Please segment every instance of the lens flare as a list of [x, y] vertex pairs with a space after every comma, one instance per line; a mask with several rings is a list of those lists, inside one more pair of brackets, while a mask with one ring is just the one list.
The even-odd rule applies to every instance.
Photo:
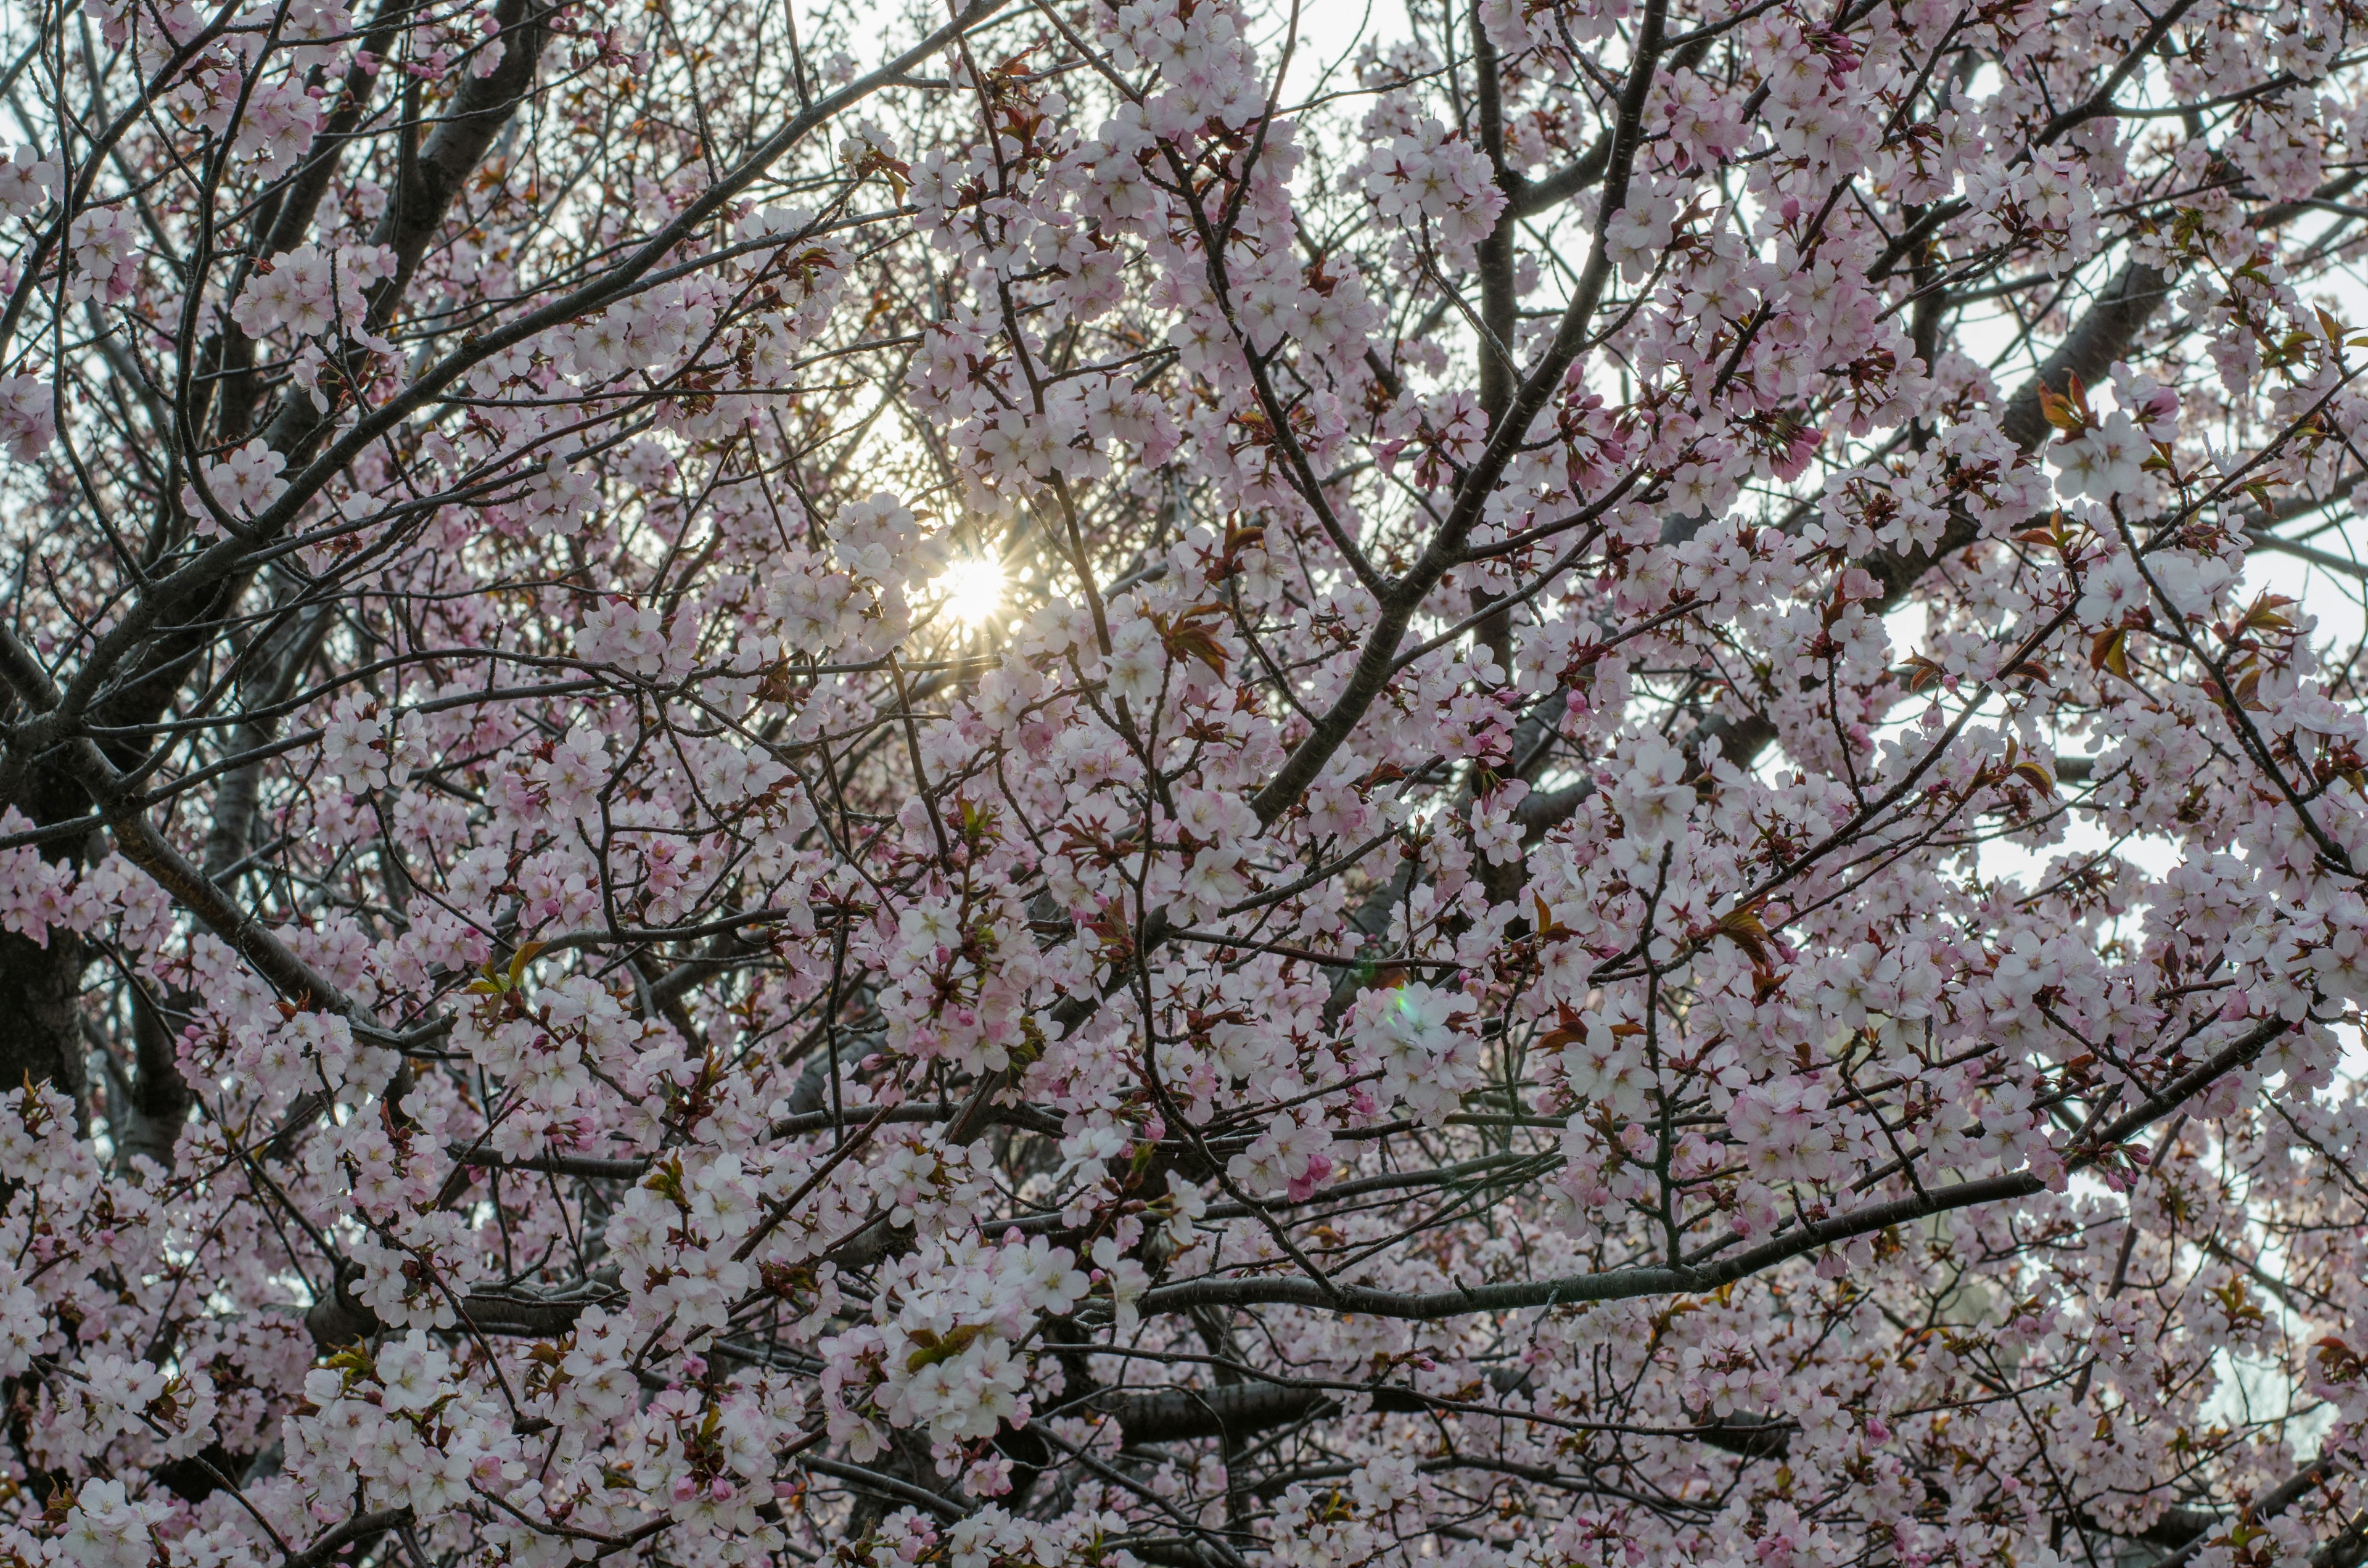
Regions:
[[985, 557], [954, 561], [934, 585], [947, 614], [962, 625], [975, 630], [991, 622], [1003, 608], [1008, 578], [1001, 562]]

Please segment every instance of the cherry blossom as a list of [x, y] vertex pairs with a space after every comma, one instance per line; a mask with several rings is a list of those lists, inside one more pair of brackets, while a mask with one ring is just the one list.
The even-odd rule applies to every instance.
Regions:
[[20, 1568], [743, 1568], [1352, 1567], [2359, 1568], [2368, 1471], [2367, 706], [2362, 634], [2361, 19], [2340, 6], [1422, 1], [1382, 14], [1215, 0], [1042, 6], [177, 5], [20, 7], [0, 148], [0, 1552]]

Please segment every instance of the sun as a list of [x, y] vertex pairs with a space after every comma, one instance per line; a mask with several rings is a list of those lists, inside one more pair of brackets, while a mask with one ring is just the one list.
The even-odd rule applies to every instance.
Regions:
[[990, 623], [1003, 608], [1008, 578], [1002, 562], [990, 558], [969, 558], [953, 561], [933, 585], [947, 614], [965, 627], [975, 630]]

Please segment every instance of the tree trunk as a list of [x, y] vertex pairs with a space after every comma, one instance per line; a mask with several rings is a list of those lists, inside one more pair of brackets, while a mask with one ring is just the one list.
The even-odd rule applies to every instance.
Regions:
[[85, 1062], [79, 1018], [79, 998], [87, 947], [83, 937], [68, 929], [51, 931], [46, 946], [15, 933], [0, 933], [0, 1090], [50, 1082], [74, 1101], [78, 1123], [87, 1123]]
[[142, 994], [134, 1001], [133, 1024], [138, 1065], [128, 1111], [117, 1134], [118, 1160], [124, 1163], [136, 1154], [145, 1156], [169, 1174], [175, 1167], [175, 1147], [196, 1097], [177, 1068], [176, 1043], [186, 1015], [177, 1010], [178, 996], [159, 1002]]

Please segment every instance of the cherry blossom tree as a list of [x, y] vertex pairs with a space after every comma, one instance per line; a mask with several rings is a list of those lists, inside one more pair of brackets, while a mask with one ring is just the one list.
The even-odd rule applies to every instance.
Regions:
[[896, 9], [676, 0], [21, 0], [0, 26], [0, 561], [9, 592], [0, 654], [0, 1552], [12, 1568], [555, 1568], [570, 1562], [1101, 1568], [1439, 1562], [1479, 1568], [2354, 1568], [2368, 1553], [2368, 715], [2349, 521], [2368, 416], [2351, 269], [2368, 243], [2368, 17], [2349, 0], [1425, 0], [1370, 20], [1258, 0], [962, 0]]

